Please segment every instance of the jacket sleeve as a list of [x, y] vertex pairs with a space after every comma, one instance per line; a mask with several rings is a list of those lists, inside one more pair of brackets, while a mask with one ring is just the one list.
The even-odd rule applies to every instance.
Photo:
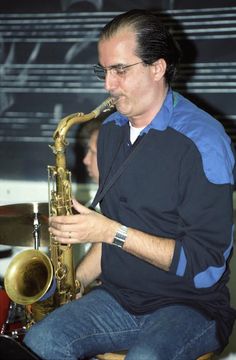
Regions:
[[[180, 277], [184, 277], [193, 282], [195, 288], [207, 288], [213, 286], [221, 277], [225, 271], [228, 259], [232, 250], [233, 244], [233, 204], [232, 197], [233, 187], [230, 181], [222, 183], [212, 182], [206, 175], [206, 169], [211, 172], [211, 168], [220, 167], [217, 163], [217, 154], [214, 154], [214, 161], [208, 161], [204, 165], [202, 155], [196, 146], [191, 146], [183, 157], [180, 169], [179, 178], [179, 203], [178, 212], [179, 216], [178, 231], [174, 255], [170, 270]], [[229, 167], [230, 163], [226, 157], [224, 166]], [[221, 174], [217, 174], [218, 180]], [[226, 171], [231, 172], [229, 168]]]

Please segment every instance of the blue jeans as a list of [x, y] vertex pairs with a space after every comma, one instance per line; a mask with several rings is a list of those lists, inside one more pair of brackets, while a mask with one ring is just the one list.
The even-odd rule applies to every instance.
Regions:
[[130, 314], [119, 305], [113, 297], [103, 290], [97, 289], [79, 299], [62, 306], [51, 313], [43, 320], [32, 326], [26, 335], [24, 341], [26, 345], [44, 360], [69, 360], [86, 359], [100, 353], [129, 349], [126, 360], [194, 360], [199, 356], [207, 352], [216, 350], [220, 346], [216, 337], [216, 322], [208, 319], [193, 308], [183, 305], [172, 305], [157, 310], [151, 314], [139, 315]]

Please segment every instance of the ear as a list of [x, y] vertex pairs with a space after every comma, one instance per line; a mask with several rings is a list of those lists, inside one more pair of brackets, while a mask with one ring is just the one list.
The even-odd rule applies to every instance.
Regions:
[[166, 66], [166, 61], [162, 58], [160, 58], [152, 64], [153, 67], [154, 79], [158, 81], [162, 78], [164, 77], [166, 70], [167, 64]]

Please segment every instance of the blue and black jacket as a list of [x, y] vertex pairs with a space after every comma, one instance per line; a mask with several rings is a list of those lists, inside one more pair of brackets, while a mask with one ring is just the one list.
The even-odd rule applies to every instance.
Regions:
[[104, 288], [108, 291], [129, 311], [136, 314], [152, 312], [156, 309], [173, 303], [186, 304], [195, 307], [217, 321], [220, 339], [224, 347], [232, 330], [236, 314], [230, 306], [229, 292], [226, 285], [229, 279], [229, 260], [232, 254], [233, 242], [233, 206], [232, 202], [234, 158], [231, 142], [220, 123], [179, 94], [169, 90], [162, 108], [147, 127], [143, 129], [135, 143], [131, 145], [129, 138], [129, 123], [126, 117], [117, 112], [106, 119], [100, 131], [98, 143], [98, 160], [101, 188], [137, 146], [136, 154], [111, 188], [105, 195], [100, 204], [103, 214], [125, 225], [156, 236], [175, 239], [176, 243], [172, 263], [169, 271], [165, 271], [117, 247], [103, 244], [102, 255], [102, 274], [101, 278]]

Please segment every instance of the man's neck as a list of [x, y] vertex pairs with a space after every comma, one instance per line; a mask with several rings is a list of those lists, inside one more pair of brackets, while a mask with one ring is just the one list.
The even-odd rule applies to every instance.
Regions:
[[153, 119], [160, 110], [164, 102], [169, 88], [167, 86], [162, 90], [164, 91], [160, 91], [160, 95], [153, 100], [153, 107], [151, 104], [149, 108], [145, 113], [131, 117], [129, 120], [132, 126], [136, 128], [143, 128], [147, 126]]

